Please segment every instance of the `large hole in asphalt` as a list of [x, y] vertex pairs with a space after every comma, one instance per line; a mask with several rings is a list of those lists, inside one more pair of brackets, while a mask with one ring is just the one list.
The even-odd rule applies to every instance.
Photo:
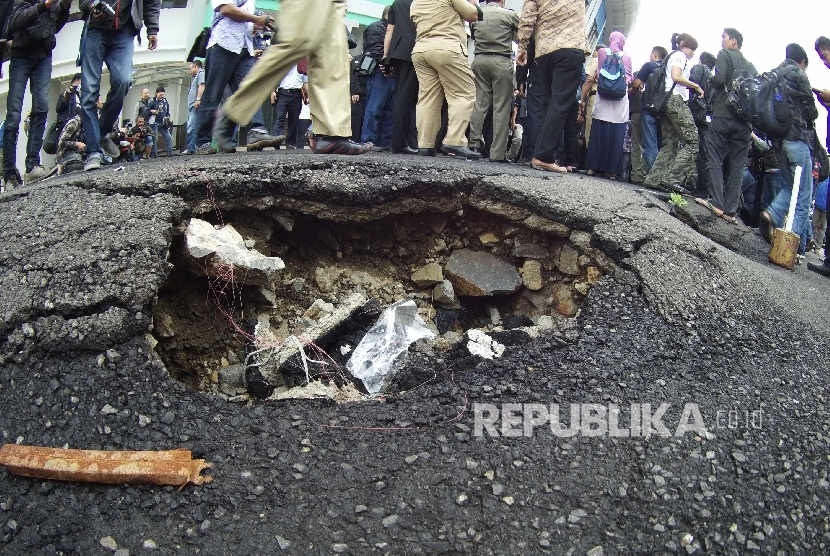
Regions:
[[[503, 202], [457, 198], [426, 202], [411, 200], [376, 209], [344, 208], [294, 200], [269, 198], [227, 203], [219, 210], [207, 203], [194, 208], [194, 217], [183, 223], [170, 251], [171, 274], [160, 290], [152, 321], [156, 350], [173, 378], [199, 390], [218, 394], [233, 402], [246, 403], [252, 398], [326, 395], [340, 402], [362, 399], [367, 389], [347, 371], [347, 362], [358, 344], [387, 306], [410, 298], [435, 338], [419, 340], [408, 349], [437, 358], [448, 351], [469, 349], [470, 330], [484, 331], [495, 343], [484, 346], [484, 352], [498, 358], [505, 343], [515, 350], [541, 333], [575, 329], [574, 317], [590, 288], [614, 264], [591, 244], [591, 235]], [[222, 238], [205, 238], [218, 231]], [[231, 255], [227, 243], [236, 243]]]

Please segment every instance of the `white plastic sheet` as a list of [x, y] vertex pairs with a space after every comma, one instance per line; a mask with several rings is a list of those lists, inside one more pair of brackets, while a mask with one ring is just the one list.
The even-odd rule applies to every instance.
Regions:
[[434, 334], [427, 328], [425, 323], [418, 313], [414, 300], [399, 301], [384, 310], [376, 324], [370, 329], [355, 349], [347, 364], [347, 369], [363, 382], [369, 393], [374, 395], [382, 391], [395, 371], [395, 363], [413, 342], [425, 338], [433, 338]]

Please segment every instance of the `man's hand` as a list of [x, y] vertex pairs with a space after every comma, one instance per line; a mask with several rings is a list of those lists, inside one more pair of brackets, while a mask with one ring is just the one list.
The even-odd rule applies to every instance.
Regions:
[[197, 109], [200, 107], [200, 103], [201, 101], [197, 99], [197, 100], [194, 101], [194, 108]]
[[814, 89], [815, 94], [819, 97], [822, 102], [826, 104], [830, 102], [830, 90], [826, 90]]
[[263, 15], [254, 17], [253, 22], [254, 24], [266, 29], [274, 30], [275, 26], [275, 19], [269, 15], [265, 14]]
[[44, 4], [47, 9], [50, 9], [53, 4], [54, 4], [54, 0], [45, 0]]
[[520, 85], [519, 83], [517, 90], [515, 94], [520, 97], [525, 98], [526, 96], [526, 85], [525, 83], [521, 83]]
[[153, 34], [154, 35], [149, 35], [147, 36], [148, 42], [148, 50], [154, 50], [157, 48], [158, 44], [158, 39], [157, 35]]
[[259, 49], [258, 50], [254, 50], [254, 56], [255, 58], [259, 58], [262, 56], [263, 52], [263, 50]]
[[521, 51], [517, 54], [516, 61], [517, 65], [524, 66], [528, 65], [527, 64], [527, 52], [523, 51]]
[[86, 147], [86, 144], [82, 142], [78, 141], [77, 140], [76, 145], [77, 149], [80, 151], [84, 151]]
[[352, 95], [351, 99], [352, 99], [353, 104], [357, 104], [358, 103], [360, 99], [359, 95]]
[[277, 95], [276, 91], [272, 91], [270, 97], [270, 101], [273, 106], [276, 103]]

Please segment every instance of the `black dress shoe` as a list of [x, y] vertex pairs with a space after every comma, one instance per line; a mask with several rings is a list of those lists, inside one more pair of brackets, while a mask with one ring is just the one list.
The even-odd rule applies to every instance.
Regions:
[[419, 149], [411, 148], [413, 147], [405, 146], [407, 147], [396, 149], [392, 149], [391, 152], [393, 154], [419, 154]]
[[427, 156], [434, 157], [436, 156], [436, 152], [434, 148], [422, 148], [418, 150], [417, 154], [421, 156]]
[[443, 145], [441, 149], [443, 153], [451, 156], [455, 156], [462, 157], [470, 159], [478, 159], [482, 157], [480, 153], [463, 146]]
[[825, 263], [818, 263], [808, 262], [807, 267], [808, 269], [821, 275], [826, 277], [830, 277], [830, 267]]

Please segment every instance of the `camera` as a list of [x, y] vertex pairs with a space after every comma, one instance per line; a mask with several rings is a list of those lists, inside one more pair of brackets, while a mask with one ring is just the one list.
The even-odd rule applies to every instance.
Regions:
[[96, 11], [101, 13], [105, 13], [109, 16], [115, 18], [116, 14], [112, 6], [104, 0], [93, 0], [90, 6], [90, 11]]

